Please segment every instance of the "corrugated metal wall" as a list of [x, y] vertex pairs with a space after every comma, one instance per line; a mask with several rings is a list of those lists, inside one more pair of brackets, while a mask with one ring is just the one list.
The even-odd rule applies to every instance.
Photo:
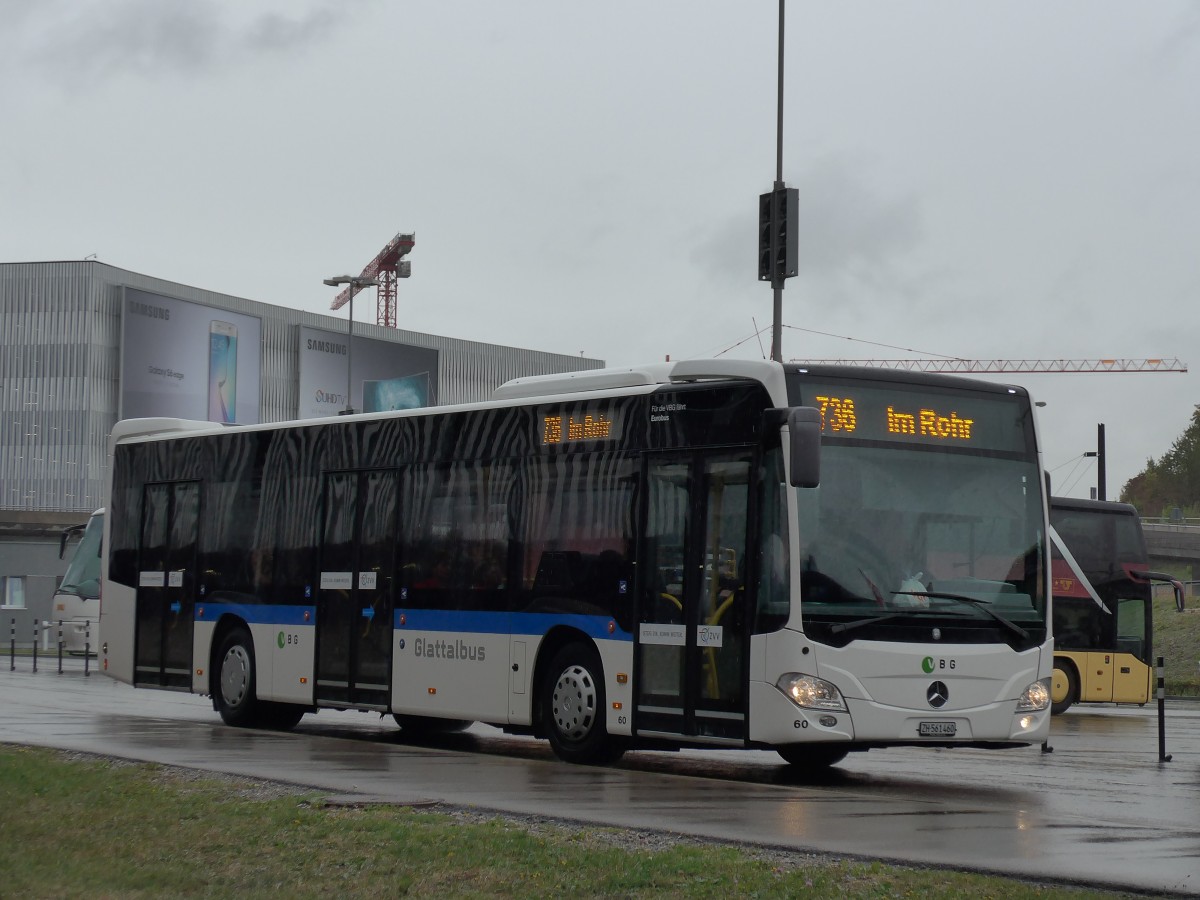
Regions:
[[[90, 511], [103, 502], [107, 437], [116, 421], [119, 395], [122, 286], [258, 317], [262, 320], [261, 421], [270, 422], [294, 418], [299, 408], [299, 328], [305, 326], [339, 332], [346, 328], [346, 319], [287, 309], [154, 278], [92, 261], [0, 264], [0, 509]], [[354, 322], [355, 336], [439, 349], [439, 402], [444, 404], [485, 400], [496, 386], [513, 377], [602, 367], [600, 360], [458, 340]]]

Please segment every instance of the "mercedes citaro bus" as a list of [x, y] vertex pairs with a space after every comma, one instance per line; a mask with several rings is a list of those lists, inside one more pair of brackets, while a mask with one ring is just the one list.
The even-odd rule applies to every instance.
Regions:
[[1048, 737], [1052, 662], [1046, 498], [1032, 404], [1023, 389], [923, 373], [708, 359], [516, 379], [498, 388], [490, 402], [236, 427], [178, 420], [128, 420], [114, 428], [102, 623], [103, 669], [122, 682], [210, 695], [223, 720], [234, 725], [285, 728], [324, 708], [380, 711], [411, 733], [458, 729], [476, 721], [545, 737], [560, 758], [588, 764], [613, 760], [628, 748], [738, 747], [774, 749], [794, 766], [828, 766], [851, 752], [892, 746], [993, 747], [1038, 744]]

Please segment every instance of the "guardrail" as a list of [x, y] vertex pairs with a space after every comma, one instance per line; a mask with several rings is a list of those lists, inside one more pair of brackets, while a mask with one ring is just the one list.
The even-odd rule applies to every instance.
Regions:
[[[1187, 601], [1200, 599], [1200, 581], [1196, 580], [1181, 581], [1184, 591], [1185, 609], [1195, 609], [1200, 608], [1200, 604]], [[1156, 583], [1151, 585], [1151, 595], [1153, 599], [1160, 599], [1160, 592], [1165, 591], [1169, 597], [1174, 597], [1173, 585], [1164, 583]]]

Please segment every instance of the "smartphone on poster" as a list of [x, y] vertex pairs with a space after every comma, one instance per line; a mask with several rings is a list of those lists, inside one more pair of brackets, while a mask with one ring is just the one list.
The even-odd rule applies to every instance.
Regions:
[[210, 326], [209, 389], [208, 400], [208, 420], [225, 424], [233, 424], [236, 418], [237, 331], [236, 325], [215, 319]]

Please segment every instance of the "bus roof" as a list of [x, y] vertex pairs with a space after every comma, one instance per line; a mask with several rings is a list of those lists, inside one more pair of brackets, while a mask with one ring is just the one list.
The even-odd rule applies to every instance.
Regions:
[[757, 360], [702, 359], [660, 363], [634, 367], [589, 370], [514, 378], [498, 387], [493, 395], [496, 400], [529, 399], [579, 393], [611, 391], [619, 389], [714, 380], [745, 380], [763, 383], [775, 398], [784, 397], [783, 370], [779, 363]]
[[1050, 500], [1051, 508], [1076, 510], [1138, 516], [1137, 508], [1130, 504], [1114, 501], [1103, 501], [1052, 496]]

